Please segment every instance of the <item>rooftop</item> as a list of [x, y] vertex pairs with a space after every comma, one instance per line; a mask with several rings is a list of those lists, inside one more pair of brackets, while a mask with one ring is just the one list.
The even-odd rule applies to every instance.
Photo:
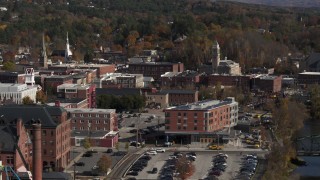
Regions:
[[76, 108], [70, 108], [66, 109], [68, 112], [73, 113], [99, 113], [104, 114], [108, 113], [106, 114], [112, 113], [114, 112], [115, 114], [115, 109], [92, 109]]
[[92, 85], [90, 84], [80, 84], [82, 85], [78, 84], [69, 84], [65, 83], [56, 87], [58, 88], [56, 89], [86, 89], [90, 87]]
[[91, 138], [95, 138], [97, 139], [102, 138], [108, 136], [114, 136], [118, 134], [118, 132], [116, 131], [109, 131], [111, 132], [107, 131], [73, 131], [71, 136], [74, 137], [88, 137], [89, 133]]
[[301, 73], [298, 74], [305, 75], [320, 75], [320, 72], [303, 72]]
[[226, 105], [236, 102], [235, 101], [227, 100], [222, 101], [218, 100], [211, 100], [197, 101], [199, 102], [184, 105], [172, 107], [166, 108], [166, 110], [210, 110]]
[[177, 94], [193, 94], [197, 91], [193, 90], [178, 89], [164, 89], [166, 90], [162, 90], [158, 93], [162, 93]]

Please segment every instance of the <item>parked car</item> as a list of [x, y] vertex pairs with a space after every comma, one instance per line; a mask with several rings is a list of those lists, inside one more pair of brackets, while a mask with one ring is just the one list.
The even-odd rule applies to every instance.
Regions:
[[152, 174], [156, 174], [158, 171], [158, 169], [157, 168], [153, 168], [151, 172]]
[[148, 155], [156, 155], [158, 153], [155, 151], [149, 151], [144, 154]]
[[73, 164], [76, 166], [85, 166], [85, 163], [83, 162], [77, 162]]
[[88, 151], [81, 156], [83, 157], [91, 157], [92, 155], [93, 154], [89, 151]]
[[174, 144], [171, 142], [165, 142], [164, 145], [166, 147], [172, 146]]
[[165, 152], [166, 150], [162, 148], [157, 148], [156, 151], [156, 152], [160, 153], [158, 152]]
[[111, 149], [107, 149], [106, 153], [112, 153], [114, 151]]

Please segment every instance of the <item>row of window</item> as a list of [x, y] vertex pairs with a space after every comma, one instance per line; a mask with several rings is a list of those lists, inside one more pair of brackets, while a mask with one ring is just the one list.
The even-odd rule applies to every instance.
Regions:
[[95, 129], [91, 128], [89, 129], [89, 127], [79, 127], [79, 129], [76, 128], [78, 127], [72, 127], [72, 130], [99, 130], [109, 131], [109, 128], [103, 127], [95, 127]]
[[[86, 117], [101, 117], [110, 118], [110, 114], [103, 114], [103, 117], [102, 114], [100, 114], [92, 113], [94, 114], [88, 113]], [[72, 114], [72, 117], [84, 117], [84, 114]]]
[[[102, 121], [100, 120], [94, 120], [96, 121], [90, 120], [85, 121], [87, 120], [80, 120], [80, 122], [81, 124], [87, 122], [88, 124], [94, 122], [96, 123], [94, 124], [101, 124]], [[103, 124], [109, 124], [109, 120], [105, 120], [104, 119]], [[72, 123], [76, 123], [78, 121], [74, 119], [73, 118]]]

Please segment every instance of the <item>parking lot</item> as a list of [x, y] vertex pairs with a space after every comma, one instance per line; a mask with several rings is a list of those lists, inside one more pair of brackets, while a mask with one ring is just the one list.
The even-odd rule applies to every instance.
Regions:
[[[157, 155], [153, 155], [151, 160], [149, 160], [148, 164], [142, 171], [137, 174], [139, 175], [134, 177], [137, 179], [161, 179], [161, 171], [171, 155], [173, 154], [173, 152], [169, 152], [167, 151], [163, 153], [157, 153]], [[195, 171], [194, 174], [188, 179], [205, 179], [208, 175], [209, 171], [213, 166], [212, 162], [213, 158], [217, 153], [218, 152], [207, 151], [203, 151], [201, 152], [195, 152], [197, 156], [196, 155], [196, 159], [193, 163], [195, 167]], [[234, 154], [229, 154], [229, 156], [227, 160], [226, 159], [227, 165], [227, 167], [225, 171], [217, 178], [220, 179], [232, 179], [236, 177], [239, 171], [241, 160], [239, 154], [236, 154], [232, 153]], [[158, 169], [158, 173], [151, 174], [150, 172], [153, 168], [157, 168]], [[185, 153], [187, 152], [182, 152]]]
[[[91, 157], [81, 157], [77, 162], [77, 163], [82, 162], [85, 164], [82, 166], [75, 166], [75, 170], [74, 167], [72, 166], [67, 170], [70, 172], [76, 170], [74, 171], [79, 175], [99, 175], [92, 171], [94, 168], [94, 167], [102, 156], [104, 154], [112, 158], [112, 167], [124, 156], [114, 156], [113, 153], [106, 153], [106, 151], [107, 149], [104, 150], [100, 150], [96, 151], [93, 152]], [[76, 154], [79, 154], [77, 151]]]

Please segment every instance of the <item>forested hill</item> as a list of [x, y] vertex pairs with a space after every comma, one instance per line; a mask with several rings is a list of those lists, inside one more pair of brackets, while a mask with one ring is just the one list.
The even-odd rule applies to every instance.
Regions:
[[320, 7], [320, 0], [223, 0], [225, 1], [229, 1], [245, 3], [252, 4], [259, 4], [271, 6], [291, 7]]
[[[320, 52], [320, 13], [317, 9], [295, 8], [284, 8], [256, 5], [251, 5], [233, 2], [226, 2], [207, 0], [162, 0], [158, 1], [152, 0], [59, 0], [52, 1], [36, 0], [32, 1], [26, 0], [18, 1], [0, 1], [0, 6], [8, 9], [0, 11], [0, 45], [8, 45], [14, 53], [20, 46], [31, 47], [32, 57], [38, 58], [42, 41], [42, 36], [44, 32], [48, 53], [54, 49], [63, 49], [65, 45], [66, 34], [69, 33], [69, 39], [73, 52], [73, 59], [82, 60], [85, 54], [90, 54], [101, 47], [108, 47], [113, 50], [122, 51], [131, 57], [140, 53], [145, 49], [158, 49], [161, 53], [161, 61], [184, 62], [187, 69], [197, 69], [198, 65], [211, 59], [211, 48], [214, 41], [218, 40], [222, 52], [222, 56], [240, 63], [243, 68], [248, 69], [252, 67], [273, 67], [277, 58], [281, 58], [291, 54], [300, 53], [307, 54], [311, 52]], [[14, 59], [14, 54], [9, 52], [3, 55], [4, 60]], [[182, 37], [188, 37], [183, 41], [174, 41]]]

